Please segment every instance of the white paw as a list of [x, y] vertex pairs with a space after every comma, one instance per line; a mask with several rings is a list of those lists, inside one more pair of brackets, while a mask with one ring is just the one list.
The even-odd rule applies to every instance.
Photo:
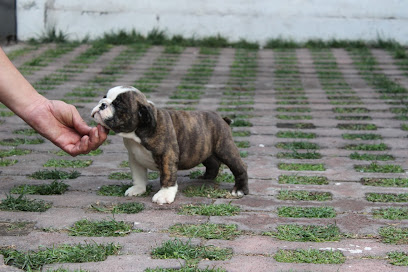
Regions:
[[232, 196], [237, 197], [243, 197], [244, 195], [243, 191], [239, 190], [233, 190], [231, 193]]
[[146, 186], [142, 185], [136, 185], [127, 189], [125, 193], [125, 196], [136, 196], [141, 195], [146, 192]]
[[176, 184], [175, 186], [164, 188], [162, 188], [153, 196], [152, 201], [160, 205], [166, 204], [170, 204], [175, 201], [174, 200], [177, 192], [178, 185]]

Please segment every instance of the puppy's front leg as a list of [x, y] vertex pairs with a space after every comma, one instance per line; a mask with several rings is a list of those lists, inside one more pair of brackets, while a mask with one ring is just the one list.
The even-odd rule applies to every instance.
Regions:
[[178, 171], [177, 165], [172, 158], [174, 156], [166, 155], [163, 159], [160, 171], [160, 179], [161, 189], [153, 196], [152, 201], [160, 205], [165, 204], [171, 204], [174, 200], [178, 189], [177, 180], [177, 169]]
[[131, 187], [125, 192], [125, 196], [137, 196], [142, 194], [146, 192], [146, 186], [148, 181], [147, 174], [147, 169], [139, 164], [131, 153], [129, 153], [129, 164], [131, 171], [133, 183], [133, 186]]

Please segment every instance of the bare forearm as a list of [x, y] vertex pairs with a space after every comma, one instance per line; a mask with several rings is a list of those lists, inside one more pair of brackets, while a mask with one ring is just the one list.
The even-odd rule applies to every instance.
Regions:
[[0, 101], [23, 119], [26, 121], [28, 121], [30, 113], [36, 106], [48, 100], [38, 93], [31, 85], [21, 74], [10, 61], [5, 54], [1, 48], [0, 51]]

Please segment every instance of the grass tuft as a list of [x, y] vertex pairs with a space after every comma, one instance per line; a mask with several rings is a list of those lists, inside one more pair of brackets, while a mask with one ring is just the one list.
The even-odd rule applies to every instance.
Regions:
[[40, 271], [44, 265], [56, 263], [78, 263], [104, 261], [110, 255], [117, 255], [122, 246], [111, 243], [106, 245], [93, 243], [93, 244], [60, 245], [49, 248], [40, 247], [38, 251], [33, 251], [23, 252], [10, 248], [0, 249], [0, 254], [4, 255], [4, 260], [5, 264], [14, 266], [27, 271]]
[[113, 219], [109, 220], [91, 221], [87, 219], [83, 219], [74, 223], [73, 227], [69, 229], [69, 235], [74, 236], [85, 236], [98, 237], [102, 237], [115, 236], [113, 237], [123, 236], [127, 235], [132, 232], [132, 224], [121, 221], [117, 221]]
[[284, 250], [280, 249], [274, 256], [274, 259], [279, 262], [292, 263], [303, 263], [326, 264], [341, 264], [345, 262], [346, 258], [343, 253], [339, 251], [310, 249], [306, 250], [302, 249], [292, 250]]
[[295, 184], [314, 185], [328, 185], [329, 183], [327, 178], [326, 177], [318, 176], [308, 176], [288, 175], [283, 175], [279, 176], [279, 184]]
[[24, 194], [45, 195], [61, 195], [65, 193], [68, 189], [69, 185], [66, 184], [62, 182], [56, 180], [49, 184], [31, 185], [26, 185], [28, 184], [16, 186], [10, 190], [10, 193], [15, 194]]
[[305, 225], [290, 224], [286, 225], [282, 225], [278, 226], [276, 232], [266, 232], [262, 235], [270, 236], [274, 237], [278, 239], [287, 241], [304, 242], [316, 242], [339, 241], [342, 237], [342, 236], [338, 227], [334, 225], [323, 226], [309, 225]]
[[190, 215], [194, 215], [215, 216], [232, 216], [236, 215], [240, 213], [240, 208], [237, 206], [232, 205], [230, 203], [226, 204], [213, 204], [205, 205], [207, 204], [193, 205], [194, 204], [183, 205], [180, 209], [179, 214]]
[[186, 236], [192, 238], [217, 239], [230, 240], [236, 237], [242, 233], [238, 230], [236, 225], [215, 224], [211, 223], [206, 223], [197, 225], [191, 224], [177, 224], [169, 228], [170, 233], [178, 235]]
[[75, 179], [80, 176], [80, 173], [76, 171], [68, 172], [55, 169], [53, 170], [41, 170], [37, 171], [27, 177], [29, 177], [35, 179], [43, 180], [52, 179], [56, 180], [63, 179]]
[[178, 239], [174, 240], [170, 240], [165, 242], [160, 246], [154, 249], [151, 254], [153, 258], [162, 259], [172, 259], [195, 260], [199, 261], [202, 260], [226, 260], [232, 257], [232, 249], [223, 249], [212, 246], [200, 246], [192, 245], [190, 241], [184, 242]]
[[282, 217], [303, 218], [332, 218], [336, 217], [336, 213], [333, 207], [303, 207], [287, 206], [283, 206], [278, 208], [278, 216]]
[[10, 195], [7, 195], [6, 199], [2, 200], [0, 203], [0, 210], [13, 211], [39, 212], [44, 212], [50, 208], [51, 208], [52, 204], [41, 200], [29, 199], [23, 195], [17, 196], [19, 197], [14, 197]]

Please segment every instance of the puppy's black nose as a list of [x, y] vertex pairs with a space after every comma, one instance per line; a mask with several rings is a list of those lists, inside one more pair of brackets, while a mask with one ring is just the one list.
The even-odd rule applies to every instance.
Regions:
[[103, 102], [99, 108], [101, 110], [103, 110], [107, 108], [107, 105], [104, 103]]

